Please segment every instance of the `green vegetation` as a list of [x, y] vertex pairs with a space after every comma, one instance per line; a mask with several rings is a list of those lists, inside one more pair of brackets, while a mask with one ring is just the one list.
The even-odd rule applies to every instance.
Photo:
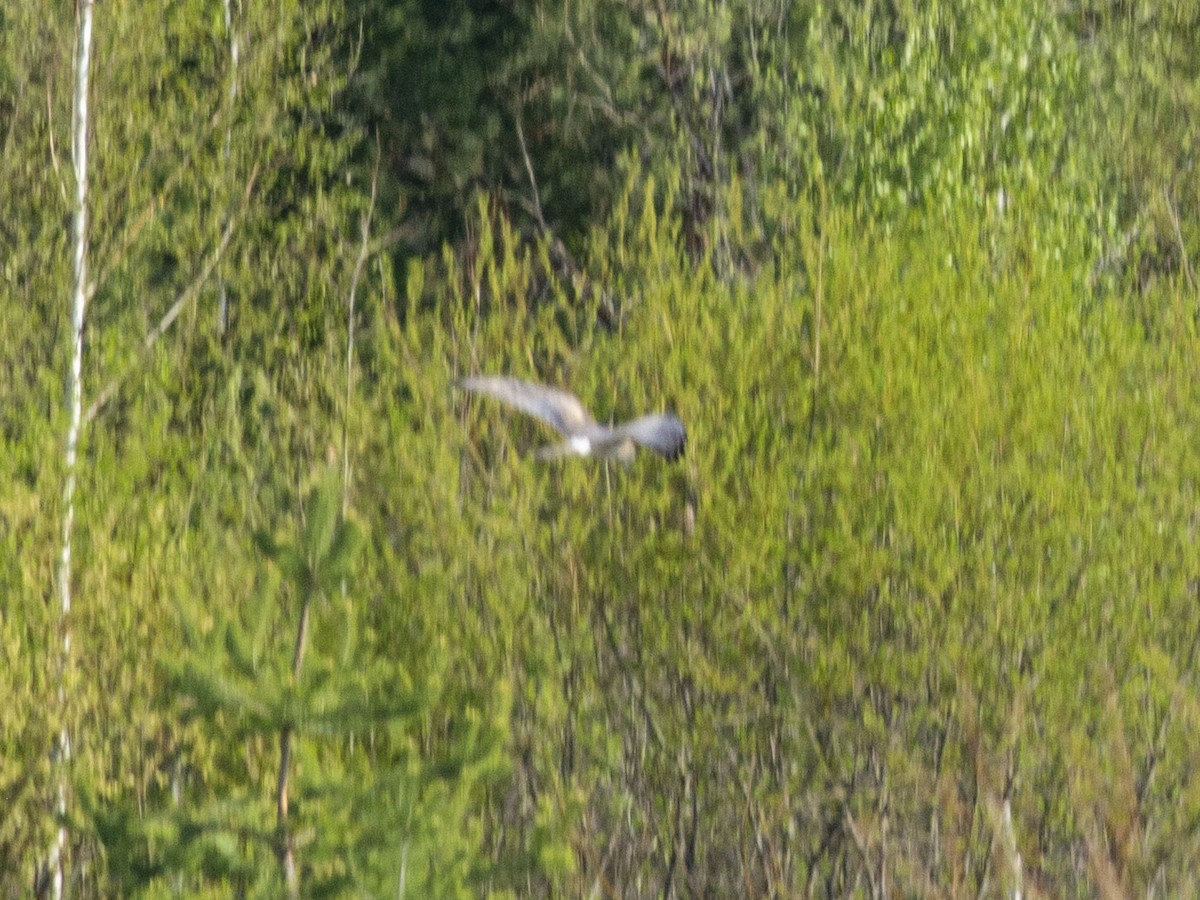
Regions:
[[[0, 813], [0, 895], [23, 896], [42, 881], [56, 828], [55, 736], [69, 725], [66, 896], [1012, 896], [1188, 896], [1200, 893], [1200, 537], [1200, 333], [1196, 261], [1200, 256], [1200, 19], [1193, 4], [939, 0], [930, 4], [430, 2], [415, 0], [256, 4], [201, 2], [96, 5], [91, 97], [90, 264], [71, 615], [60, 621], [57, 586], [70, 336], [74, 5], [17, 0], [0, 9]], [[540, 427], [457, 393], [452, 381], [466, 372], [509, 373], [570, 387], [602, 418], [670, 407], [689, 425], [683, 461], [535, 463]]]

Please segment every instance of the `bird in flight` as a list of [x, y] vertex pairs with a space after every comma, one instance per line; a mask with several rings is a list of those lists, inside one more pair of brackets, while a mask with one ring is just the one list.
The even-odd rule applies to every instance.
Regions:
[[571, 455], [588, 456], [631, 462], [638, 444], [654, 451], [669, 460], [676, 460], [683, 452], [686, 441], [686, 431], [680, 419], [671, 413], [648, 414], [624, 423], [611, 426], [598, 424], [577, 398], [567, 392], [505, 376], [477, 376], [460, 379], [456, 384], [464, 390], [492, 396], [549, 424], [565, 438], [563, 442], [543, 447], [534, 452], [538, 460], [549, 460]]

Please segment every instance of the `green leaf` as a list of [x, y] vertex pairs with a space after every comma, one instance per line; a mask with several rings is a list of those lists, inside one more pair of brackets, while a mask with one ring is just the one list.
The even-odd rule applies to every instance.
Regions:
[[349, 575], [353, 564], [363, 544], [362, 530], [353, 522], [348, 520], [338, 524], [328, 555], [322, 560], [321, 570], [328, 586], [332, 586]]
[[306, 509], [306, 520], [302, 543], [306, 557], [314, 562], [323, 561], [326, 556], [336, 527], [339, 514], [339, 486], [336, 473], [333, 469], [327, 471], [310, 496]]

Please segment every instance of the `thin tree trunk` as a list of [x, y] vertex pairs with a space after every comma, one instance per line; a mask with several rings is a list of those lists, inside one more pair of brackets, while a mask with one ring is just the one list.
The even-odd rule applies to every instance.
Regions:
[[[293, 734], [291, 726], [287, 725], [280, 730], [280, 767], [277, 786], [277, 804], [278, 854], [289, 897], [299, 897], [299, 888], [292, 837], [288, 827], [289, 795], [289, 776]], [[294, 654], [293, 679], [299, 681], [308, 633], [311, 602], [312, 596], [303, 598]]]
[[[372, 176], [370, 202], [361, 224], [361, 242], [349, 290], [347, 321], [346, 382], [345, 402], [343, 411], [342, 456], [342, 518], [347, 515], [349, 496], [350, 464], [348, 451], [349, 413], [353, 391], [353, 384], [355, 343], [356, 299], [358, 285], [369, 251], [371, 225], [376, 201], [380, 154], [377, 146], [377, 158]], [[346, 596], [346, 587], [343, 579], [342, 592]]]
[[[228, 167], [231, 153], [234, 107], [238, 96], [238, 86], [239, 44], [233, 21], [233, 0], [224, 0], [224, 21], [229, 42], [230, 56], [229, 92], [229, 106], [223, 151], [224, 164]], [[217, 327], [219, 335], [223, 335], [226, 329], [228, 318], [228, 305], [227, 286], [223, 274], [219, 274]]]
[[49, 861], [52, 896], [58, 900], [64, 893], [64, 870], [63, 857], [67, 842], [66, 816], [67, 806], [67, 772], [71, 757], [71, 733], [68, 725], [67, 694], [71, 663], [71, 558], [78, 447], [82, 421], [82, 365], [84, 320], [87, 300], [87, 203], [88, 97], [93, 11], [93, 0], [82, 0], [79, 4], [79, 23], [73, 129], [73, 154], [76, 184], [76, 205], [73, 224], [74, 256], [74, 286], [72, 302], [72, 355], [66, 396], [69, 419], [66, 439], [61, 554], [58, 575], [60, 602], [60, 628], [62, 639], [58, 678], [60, 727], [57, 751], [57, 787], [56, 810], [59, 822]]
[[277, 787], [277, 802], [278, 854], [284, 881], [287, 887], [288, 896], [294, 898], [299, 896], [299, 888], [296, 870], [294, 849], [288, 827], [289, 787], [288, 788], [292, 737], [292, 728], [286, 725], [281, 731], [280, 740], [280, 768]]

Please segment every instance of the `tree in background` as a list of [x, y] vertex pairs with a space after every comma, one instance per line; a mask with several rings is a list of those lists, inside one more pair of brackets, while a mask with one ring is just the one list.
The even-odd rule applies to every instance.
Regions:
[[[480, 834], [474, 809], [481, 788], [501, 767], [506, 708], [483, 709], [470, 699], [443, 695], [445, 655], [436, 645], [426, 648], [417, 671], [381, 652], [374, 635], [362, 633], [361, 598], [356, 598], [350, 570], [362, 538], [352, 522], [340, 520], [337, 482], [329, 472], [315, 486], [305, 508], [303, 532], [294, 541], [259, 535], [264, 562], [251, 595], [212, 605], [185, 601], [175, 612], [186, 642], [181, 657], [164, 663], [172, 710], [196, 737], [177, 747], [185, 787], [154, 813], [92, 801], [92, 813], [109, 856], [110, 876], [123, 892], [173, 885], [175, 890], [223, 885], [241, 894], [337, 896], [348, 890], [445, 896], [471, 883]], [[446, 753], [435, 758], [421, 749], [420, 736], [426, 724], [448, 712]]]
[[[67, 784], [71, 755], [71, 733], [68, 686], [73, 680], [71, 644], [72, 567], [71, 563], [78, 451], [81, 431], [83, 394], [82, 375], [85, 314], [89, 289], [87, 263], [89, 92], [92, 41], [93, 3], [87, 0], [79, 8], [78, 43], [72, 141], [75, 187], [75, 208], [73, 218], [73, 255], [74, 287], [72, 295], [71, 338], [72, 351], [67, 387], [68, 420], [64, 468], [62, 543], [58, 574], [62, 650], [57, 673], [60, 725], [54, 756], [58, 763], [55, 810], [59, 824], [44, 874], [50, 883], [50, 894], [57, 899], [63, 895], [65, 865], [63, 857], [67, 842]], [[37, 884], [35, 888], [40, 894], [43, 885]]]

